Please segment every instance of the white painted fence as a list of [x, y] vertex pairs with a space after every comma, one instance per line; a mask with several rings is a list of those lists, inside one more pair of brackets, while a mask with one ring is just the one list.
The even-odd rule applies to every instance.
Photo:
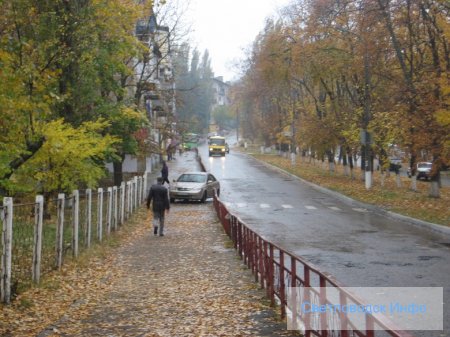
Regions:
[[1, 247], [0, 302], [9, 303], [18, 284], [32, 282], [39, 283], [42, 273], [55, 269], [61, 269], [65, 257], [70, 250], [73, 258], [77, 258], [81, 250], [88, 249], [94, 240], [99, 242], [123, 225], [146, 199], [146, 194], [148, 183], [148, 171], [142, 176], [136, 177], [120, 186], [109, 187], [106, 189], [100, 188], [94, 193], [90, 188], [82, 192], [75, 190], [68, 197], [63, 193], [58, 194], [58, 199], [44, 201], [44, 196], [37, 195], [34, 204], [18, 204], [14, 205], [13, 198], [7, 197], [3, 199], [3, 206], [0, 206], [0, 221], [2, 226]]

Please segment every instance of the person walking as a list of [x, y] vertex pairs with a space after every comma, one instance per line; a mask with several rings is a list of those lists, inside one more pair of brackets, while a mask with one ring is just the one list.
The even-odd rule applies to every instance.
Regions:
[[166, 149], [167, 156], [167, 160], [169, 161], [173, 159], [172, 156], [172, 146], [173, 145], [169, 144]]
[[164, 182], [162, 177], [157, 177], [157, 183], [152, 185], [149, 191], [146, 202], [147, 209], [150, 209], [150, 204], [152, 201], [153, 220], [153, 224], [154, 236], [158, 235], [158, 226], [159, 228], [159, 236], [164, 236], [164, 230], [165, 212], [169, 212], [170, 208], [170, 204], [167, 187], [163, 186], [163, 182]]
[[161, 170], [161, 176], [163, 179], [163, 185], [166, 181], [169, 185], [170, 183], [170, 182], [168, 178], [169, 172], [168, 166], [167, 165], [165, 161], [162, 162], [163, 166]]

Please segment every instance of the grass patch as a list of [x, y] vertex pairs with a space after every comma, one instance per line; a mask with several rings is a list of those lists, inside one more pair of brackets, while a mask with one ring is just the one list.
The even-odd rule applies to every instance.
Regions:
[[59, 289], [61, 285], [59, 280], [55, 280], [50, 278], [44, 278], [38, 286], [39, 287], [44, 289], [53, 290]]
[[22, 310], [26, 310], [32, 308], [34, 306], [34, 302], [30, 299], [23, 297], [19, 300], [18, 308]]
[[226, 240], [224, 243], [224, 247], [227, 249], [234, 249], [234, 245], [233, 241], [229, 240]]
[[[71, 250], [65, 254], [62, 269], [60, 273], [64, 273], [66, 268], [87, 268], [94, 258], [105, 259], [111, 255], [111, 251], [121, 246], [124, 240], [129, 237], [139, 224], [142, 224], [142, 220], [146, 215], [146, 210], [143, 207], [115, 231], [111, 231], [109, 236], [103, 236], [103, 242], [93, 241], [90, 248], [86, 248], [80, 242], [78, 258], [74, 258]], [[50, 290], [57, 290], [60, 286], [60, 282], [54, 277], [59, 273], [54, 267], [54, 247], [55, 243], [54, 240], [43, 243], [43, 250], [50, 246], [49, 255], [43, 253], [41, 269], [41, 277], [39, 285], [34, 284], [31, 280], [31, 276], [18, 274], [17, 281], [13, 280], [12, 294], [14, 298], [30, 289], [39, 288]], [[32, 262], [32, 254], [26, 259], [23, 253], [18, 260], [21, 264]], [[65, 240], [71, 242], [71, 236], [68, 236]], [[52, 227], [48, 227], [47, 230], [53, 231]], [[21, 270], [29, 268], [21, 266]], [[18, 263], [13, 267], [18, 268]], [[52, 237], [52, 234], [45, 237]], [[34, 232], [34, 227], [30, 227]], [[19, 249], [24, 249], [21, 245]], [[23, 300], [20, 296], [19, 301]], [[72, 234], [68, 230], [67, 233]], [[50, 268], [46, 265], [49, 264]]]
[[377, 206], [394, 212], [426, 221], [448, 226], [450, 226], [450, 188], [446, 187], [440, 190], [441, 198], [432, 198], [428, 196], [430, 186], [430, 182], [417, 181], [417, 192], [410, 190], [410, 179], [406, 177], [401, 177], [401, 187], [397, 186], [396, 178], [394, 174], [384, 177], [384, 187], [381, 183], [382, 179], [380, 172], [374, 172], [373, 177], [373, 187], [368, 191], [365, 187], [360, 169], [355, 170], [353, 179], [343, 174], [343, 167], [336, 164], [336, 172], [331, 172], [320, 162], [297, 159], [296, 163], [293, 165], [289, 159], [276, 155], [271, 154], [267, 155], [253, 154], [254, 157], [258, 159], [280, 168], [292, 174], [311, 182], [342, 194], [359, 201]]

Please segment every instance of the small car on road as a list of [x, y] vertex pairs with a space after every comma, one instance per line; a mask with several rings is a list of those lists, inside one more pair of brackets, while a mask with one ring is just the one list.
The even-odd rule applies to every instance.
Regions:
[[211, 173], [203, 172], [187, 172], [182, 174], [170, 184], [169, 193], [171, 203], [175, 202], [175, 200], [198, 200], [204, 203], [209, 198], [213, 197], [215, 192], [220, 196], [220, 183]]
[[209, 155], [210, 157], [214, 155], [216, 155], [225, 156], [226, 152], [226, 142], [224, 137], [219, 136], [215, 136], [213, 137], [209, 137], [208, 144], [209, 151]]
[[[426, 179], [426, 180], [430, 178], [431, 171], [432, 167], [432, 163], [430, 162], [418, 162], [416, 165], [416, 175], [417, 179]], [[411, 169], [409, 168], [407, 172], [408, 177], [411, 177]]]

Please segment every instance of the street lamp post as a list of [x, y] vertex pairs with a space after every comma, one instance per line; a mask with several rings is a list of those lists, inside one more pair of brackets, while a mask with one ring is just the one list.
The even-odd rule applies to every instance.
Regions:
[[365, 135], [364, 140], [365, 164], [365, 186], [367, 190], [371, 189], [372, 185], [372, 180], [371, 153], [370, 149], [372, 141], [371, 140], [371, 136], [367, 130], [371, 117], [371, 73], [369, 55], [368, 46], [368, 42], [364, 39], [364, 118], [364, 131]]

